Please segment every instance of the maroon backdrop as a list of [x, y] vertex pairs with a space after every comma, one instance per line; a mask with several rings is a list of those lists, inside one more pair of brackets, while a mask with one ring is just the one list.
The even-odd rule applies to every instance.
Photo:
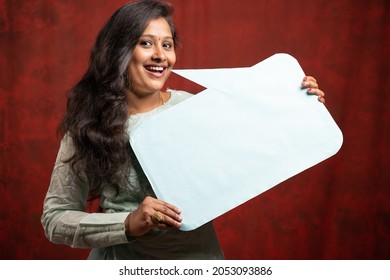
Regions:
[[[390, 1], [324, 0], [313, 1], [243, 0], [171, 0], [175, 10], [175, 19], [182, 41], [177, 68], [202, 68], [250, 66], [278, 52], [286, 52], [296, 57], [307, 74], [314, 75], [327, 95], [327, 107], [344, 133], [344, 144], [338, 154], [281, 184], [217, 219], [215, 225], [227, 259], [390, 259], [390, 244], [389, 107], [389, 75]], [[89, 52], [98, 31], [112, 13], [124, 1], [58, 1], [54, 0], [12, 1], [0, 0], [0, 157], [0, 186], [2, 210], [0, 214], [0, 259], [84, 259], [88, 251], [49, 243], [44, 236], [40, 221], [43, 199], [47, 189], [59, 142], [54, 131], [65, 109], [65, 91], [77, 81], [88, 63]], [[167, 86], [197, 92], [200, 88], [173, 76]]]

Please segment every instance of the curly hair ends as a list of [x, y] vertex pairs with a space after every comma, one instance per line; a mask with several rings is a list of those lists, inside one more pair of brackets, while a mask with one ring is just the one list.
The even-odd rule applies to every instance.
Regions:
[[169, 4], [151, 0], [141, 0], [124, 5], [114, 13], [99, 33], [91, 52], [89, 67], [82, 78], [69, 92], [66, 113], [59, 127], [59, 133], [63, 136], [68, 133], [72, 139], [75, 147], [75, 154], [67, 160], [75, 169], [75, 164], [84, 171], [93, 183], [90, 190], [91, 198], [99, 197], [104, 185], [114, 187], [119, 192], [121, 173], [128, 171], [131, 165], [132, 158], [128, 135], [126, 131], [126, 125], [128, 117], [128, 108], [126, 94], [130, 82], [127, 69], [135, 46], [150, 20], [162, 17], [166, 19], [171, 29], [174, 41], [177, 42], [177, 35], [171, 18], [172, 10]]

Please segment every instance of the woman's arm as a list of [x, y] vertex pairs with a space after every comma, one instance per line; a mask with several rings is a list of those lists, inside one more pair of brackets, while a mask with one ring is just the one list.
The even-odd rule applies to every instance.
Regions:
[[63, 163], [74, 151], [72, 142], [70, 137], [66, 135], [61, 143], [51, 178], [50, 185], [45, 198], [41, 222], [45, 231], [46, 236], [52, 243], [65, 244], [74, 247], [85, 248], [100, 247], [104, 247], [128, 242], [125, 233], [125, 226], [124, 221], [130, 212], [116, 213], [87, 213], [85, 210], [89, 189], [89, 182], [84, 173], [75, 174], [71, 168], [69, 163]]

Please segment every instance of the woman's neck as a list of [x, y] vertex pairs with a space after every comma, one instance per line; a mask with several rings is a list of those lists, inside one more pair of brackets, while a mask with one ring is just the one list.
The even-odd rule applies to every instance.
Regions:
[[134, 93], [129, 91], [127, 94], [128, 106], [128, 110], [129, 114], [133, 114], [144, 113], [152, 110], [164, 104], [166, 100], [166, 93], [159, 91], [149, 94], [142, 94], [144, 95]]

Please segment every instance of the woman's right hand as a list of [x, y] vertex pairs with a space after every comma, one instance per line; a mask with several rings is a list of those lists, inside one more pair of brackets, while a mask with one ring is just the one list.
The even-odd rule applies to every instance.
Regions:
[[181, 211], [176, 207], [163, 201], [147, 196], [139, 206], [136, 210], [128, 215], [125, 221], [126, 235], [135, 237], [143, 235], [148, 232], [151, 228], [155, 227], [164, 229], [165, 228], [180, 228], [182, 219], [180, 215]]

